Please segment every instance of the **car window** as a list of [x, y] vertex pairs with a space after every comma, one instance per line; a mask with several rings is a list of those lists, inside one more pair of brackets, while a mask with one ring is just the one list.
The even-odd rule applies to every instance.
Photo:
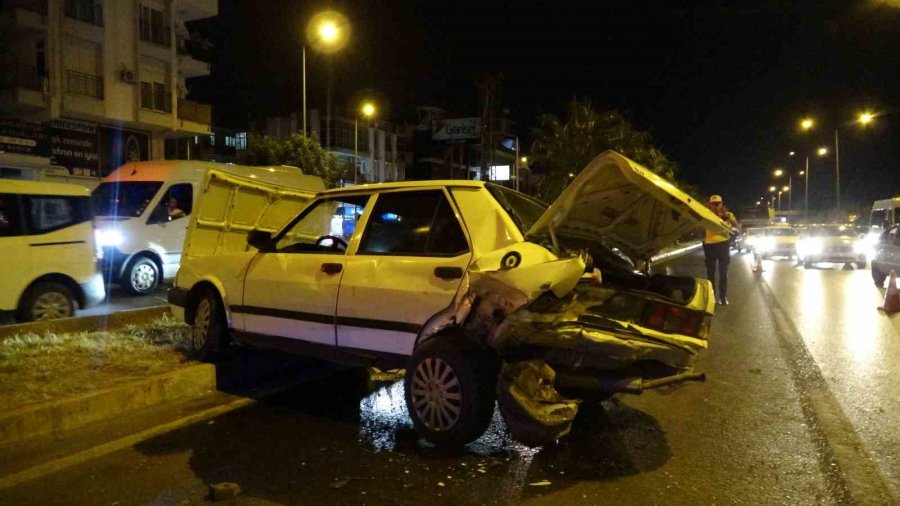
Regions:
[[359, 250], [362, 253], [420, 256], [455, 256], [468, 250], [468, 244], [459, 222], [455, 216], [443, 192], [439, 190], [388, 193], [380, 195], [376, 202]]
[[275, 252], [286, 253], [320, 252], [333, 253], [342, 253], [354, 232], [368, 200], [369, 196], [350, 196], [318, 201], [303, 211], [300, 217], [279, 234], [275, 247]]
[[90, 208], [90, 200], [86, 197], [56, 196], [31, 196], [24, 196], [29, 233], [34, 234], [46, 233], [87, 221], [92, 219]]
[[489, 183], [485, 185], [491, 194], [507, 212], [520, 230], [521, 234], [525, 234], [544, 213], [549, 206], [533, 198], [518, 192], [496, 184]]
[[796, 231], [790, 228], [775, 228], [767, 230], [767, 235], [772, 236], [797, 236]]
[[160, 223], [177, 220], [189, 216], [192, 210], [193, 194], [193, 185], [190, 183], [178, 183], [170, 186], [165, 193], [148, 219], [148, 224]]
[[892, 241], [894, 245], [899, 246], [900, 246], [900, 227], [895, 227], [892, 231], [891, 233], [893, 237]]
[[0, 237], [8, 237], [20, 235], [20, 220], [18, 210], [18, 202], [16, 196], [11, 194], [0, 194]]

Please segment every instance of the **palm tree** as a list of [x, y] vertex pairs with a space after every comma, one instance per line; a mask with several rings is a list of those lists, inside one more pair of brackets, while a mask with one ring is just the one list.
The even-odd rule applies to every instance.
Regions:
[[543, 115], [541, 125], [532, 145], [531, 152], [535, 167], [543, 170], [544, 174], [538, 186], [538, 197], [550, 201], [559, 195], [571, 179], [570, 174], [575, 174], [581, 170], [598, 154], [609, 149], [618, 151], [663, 177], [672, 180], [678, 167], [654, 144], [649, 133], [635, 130], [628, 120], [617, 110], [598, 112], [590, 101], [573, 100], [568, 106], [568, 115], [565, 121], [552, 114]]

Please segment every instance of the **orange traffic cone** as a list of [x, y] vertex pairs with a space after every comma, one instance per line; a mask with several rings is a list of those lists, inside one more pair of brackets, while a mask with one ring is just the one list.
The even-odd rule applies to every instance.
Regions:
[[888, 313], [893, 313], [900, 312], [900, 290], [897, 288], [895, 270], [891, 270], [883, 305], [880, 309]]

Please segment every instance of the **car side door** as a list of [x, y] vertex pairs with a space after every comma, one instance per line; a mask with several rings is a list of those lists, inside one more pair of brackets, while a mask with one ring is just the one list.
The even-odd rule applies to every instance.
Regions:
[[29, 249], [29, 240], [26, 236], [26, 229], [23, 210], [20, 196], [12, 193], [0, 193], [0, 248], [3, 252], [4, 264], [16, 267], [4, 269], [5, 273], [0, 282], [0, 310], [9, 311], [16, 309], [22, 294], [33, 278], [32, 260]]
[[232, 312], [243, 315], [245, 330], [253, 334], [289, 338], [334, 346], [336, 342], [334, 319], [339, 286], [347, 258], [346, 245], [352, 235], [352, 227], [345, 226], [343, 212], [348, 208], [360, 210], [358, 216], [365, 207], [368, 196], [355, 196], [340, 198], [327, 198], [314, 202], [274, 238], [270, 248], [260, 252], [251, 260], [245, 276], [242, 303], [231, 307]]
[[337, 318], [338, 345], [342, 347], [404, 355], [411, 355], [420, 329], [434, 315], [447, 307], [453, 302], [472, 257], [470, 242], [449, 195], [443, 188], [383, 192], [377, 196], [354, 254], [348, 257], [338, 297]]

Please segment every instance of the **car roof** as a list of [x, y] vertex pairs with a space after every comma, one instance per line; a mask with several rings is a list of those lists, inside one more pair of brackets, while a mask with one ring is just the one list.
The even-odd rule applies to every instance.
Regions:
[[208, 171], [214, 169], [224, 173], [235, 175], [241, 177], [246, 177], [297, 188], [304, 188], [314, 191], [324, 190], [324, 184], [319, 177], [303, 173], [300, 168], [288, 166], [247, 166], [225, 163], [210, 162], [199, 160], [153, 160], [151, 161], [132, 162], [118, 168], [103, 179], [102, 182], [150, 181], [190, 180], [201, 181]]
[[37, 195], [50, 195], [69, 196], [90, 197], [90, 191], [82, 185], [41, 181], [0, 179], [0, 193], [26, 194]]
[[320, 196], [327, 196], [359, 192], [374, 192], [388, 190], [443, 187], [480, 188], [486, 187], [486, 182], [482, 181], [466, 180], [430, 180], [428, 181], [406, 181], [383, 183], [365, 184], [331, 189], [320, 193]]

